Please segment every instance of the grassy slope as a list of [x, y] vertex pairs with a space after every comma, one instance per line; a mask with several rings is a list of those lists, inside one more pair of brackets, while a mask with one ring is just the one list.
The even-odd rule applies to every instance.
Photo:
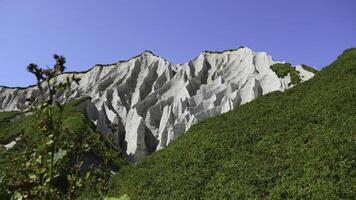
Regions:
[[356, 49], [349, 49], [333, 63], [325, 68], [309, 81], [298, 85], [284, 93], [277, 92], [261, 97], [254, 101], [223, 115], [203, 121], [194, 126], [183, 136], [164, 149], [145, 159], [135, 167], [129, 166], [125, 167], [111, 181], [111, 196], [120, 196], [126, 194], [132, 199], [288, 199], [353, 199], [356, 195]]
[[20, 114], [20, 112], [0, 112], [0, 144], [6, 144], [8, 143], [16, 137], [16, 134], [12, 134], [10, 135], [7, 130], [11, 127], [11, 120], [15, 118], [16, 116]]
[[[75, 107], [86, 98], [83, 99], [70, 101], [66, 106], [63, 115], [63, 125], [68, 131], [67, 133], [62, 135], [61, 143], [65, 146], [73, 145], [77, 142], [86, 143], [90, 146], [89, 152], [102, 159], [107, 159], [109, 163], [118, 168], [128, 164], [126, 157], [112, 148], [109, 143], [105, 142], [99, 133], [97, 133], [94, 125], [87, 119], [83, 113]], [[37, 128], [37, 118], [33, 115], [27, 116], [13, 123], [9, 123], [9, 120], [19, 113], [13, 112], [15, 113], [0, 113], [0, 143], [6, 143], [12, 140], [13, 138], [22, 134], [20, 142], [8, 151], [0, 148], [0, 177], [8, 170], [10, 170], [12, 175], [19, 178], [27, 174], [22, 165], [26, 163], [27, 158], [23, 158], [23, 163], [15, 163], [11, 161], [13, 157], [20, 155], [26, 147], [28, 149], [35, 148], [41, 137], [41, 133]], [[93, 191], [95, 192], [95, 188], [90, 189], [85, 191], [87, 196], [94, 196]], [[69, 167], [63, 164], [62, 168], [65, 169]], [[82, 139], [78, 142], [78, 134]]]

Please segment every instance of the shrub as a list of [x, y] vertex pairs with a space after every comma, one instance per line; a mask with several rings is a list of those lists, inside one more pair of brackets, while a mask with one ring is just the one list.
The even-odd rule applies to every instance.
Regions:
[[279, 78], [283, 78], [289, 74], [291, 78], [291, 82], [288, 84], [293, 85], [294, 85], [301, 82], [301, 79], [299, 75], [299, 71], [298, 71], [288, 63], [277, 63], [275, 64], [274, 64], [270, 67], [272, 71], [274, 71]]

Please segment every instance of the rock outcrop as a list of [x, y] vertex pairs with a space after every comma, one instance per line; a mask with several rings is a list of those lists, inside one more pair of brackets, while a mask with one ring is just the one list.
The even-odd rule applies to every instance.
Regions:
[[[103, 134], [112, 136], [115, 144], [123, 150], [132, 160], [136, 161], [149, 154], [165, 147], [172, 141], [184, 133], [195, 123], [203, 119], [227, 112], [239, 105], [249, 102], [259, 96], [275, 91], [283, 91], [294, 86], [290, 84], [290, 76], [278, 77], [269, 67], [276, 63], [270, 56], [263, 52], [255, 52], [243, 46], [243, 48], [221, 52], [203, 52], [196, 58], [184, 64], [172, 64], [148, 51], [127, 61], [123, 61], [109, 65], [97, 65], [88, 71], [76, 74], [81, 80], [79, 85], [73, 86], [73, 93], [70, 98], [79, 98], [86, 95], [92, 99], [79, 106], [97, 126], [99, 131]], [[38, 98], [40, 92], [33, 86], [26, 88], [14, 88], [0, 87], [0, 111], [21, 110], [28, 108], [26, 98]], [[299, 66], [295, 66], [302, 81], [309, 79], [315, 75]], [[60, 81], [74, 73], [67, 73], [56, 77]], [[64, 100], [64, 94], [58, 94], [57, 99]]]

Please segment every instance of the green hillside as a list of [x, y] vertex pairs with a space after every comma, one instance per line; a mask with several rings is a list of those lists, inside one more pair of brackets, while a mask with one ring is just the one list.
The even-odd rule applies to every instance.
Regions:
[[[80, 110], [75, 107], [87, 98], [77, 100], [73, 100], [67, 103], [62, 114], [62, 119], [63, 127], [66, 131], [61, 137], [57, 148], [62, 155], [58, 155], [58, 163], [55, 170], [63, 177], [74, 176], [72, 171], [75, 160], [83, 161], [81, 168], [82, 175], [76, 175], [80, 177], [87, 181], [77, 185], [82, 185], [80, 191], [76, 191], [76, 198], [89, 199], [98, 199], [104, 196], [110, 174], [110, 170], [117, 170], [121, 167], [128, 164], [125, 156], [114, 148], [107, 139], [103, 138], [100, 133], [96, 132], [96, 128], [94, 124], [90, 122]], [[40, 180], [42, 175], [49, 167], [49, 162], [43, 161], [36, 166], [28, 166], [34, 152], [41, 152], [43, 159], [48, 153], [42, 152], [46, 144], [44, 141], [45, 137], [38, 127], [38, 118], [35, 114], [20, 118], [16, 121], [11, 123], [11, 119], [22, 113], [16, 112], [4, 112], [0, 114], [0, 144], [4, 145], [12, 141], [17, 137], [21, 138], [13, 148], [7, 150], [0, 146], [0, 199], [8, 199], [11, 197], [2, 190], [5, 184], [10, 184], [6, 187], [22, 193], [31, 193], [44, 190], [35, 184], [35, 180]], [[67, 178], [61, 178], [56, 186], [58, 188], [58, 197], [51, 197], [51, 199], [64, 199], [68, 183]], [[24, 182], [29, 186], [17, 186], [21, 180], [29, 179], [29, 177], [34, 180], [32, 184]], [[94, 167], [89, 178], [84, 178], [87, 176], [87, 172], [92, 165]], [[55, 109], [55, 118], [59, 118], [59, 110]], [[38, 199], [33, 195], [25, 199]], [[69, 149], [76, 150], [71, 152]], [[78, 148], [74, 148], [77, 144]]]
[[203, 121], [194, 126], [184, 135], [164, 149], [146, 158], [136, 166], [129, 166], [122, 168], [118, 174], [112, 179], [110, 187], [110, 195], [119, 197], [126, 194], [132, 199], [257, 199], [354, 199], [356, 195], [356, 49], [348, 49], [336, 61], [319, 72], [316, 77], [283, 93], [277, 92], [261, 97], [254, 101], [223, 115]]

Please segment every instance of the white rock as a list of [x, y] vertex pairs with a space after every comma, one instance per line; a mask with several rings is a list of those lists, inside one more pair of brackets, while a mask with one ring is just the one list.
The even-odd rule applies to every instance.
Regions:
[[301, 80], [304, 81], [308, 80], [314, 76], [314, 73], [311, 72], [304, 69], [303, 68], [301, 65], [297, 65], [296, 68], [296, 70], [300, 72], [299, 77], [300, 75]]
[[17, 143], [17, 142], [21, 140], [21, 137], [16, 137], [15, 140], [12, 141], [5, 145], [3, 145], [6, 150], [12, 149]]
[[[227, 112], [239, 105], [249, 102], [259, 96], [275, 91], [283, 91], [289, 88], [290, 76], [280, 78], [270, 69], [271, 65], [278, 62], [272, 60], [271, 56], [263, 52], [254, 52], [248, 48], [244, 47], [239, 49], [220, 52], [203, 52], [195, 59], [184, 64], [172, 64], [148, 51], [144, 52], [140, 55], [129, 60], [109, 65], [97, 65], [88, 71], [75, 74], [81, 78], [80, 85], [71, 87], [75, 92], [70, 98], [76, 98], [88, 95], [92, 98], [91, 102], [86, 102], [79, 106], [96, 125], [103, 135], [114, 134], [114, 143], [135, 161], [155, 151], [163, 148], [189, 129], [193, 124], [203, 119]], [[26, 98], [31, 97], [38, 99], [39, 91], [34, 86], [26, 88], [12, 88], [0, 87], [0, 111], [22, 110], [27, 108]], [[305, 70], [299, 64], [296, 68], [300, 73], [303, 82], [309, 79], [315, 75]], [[56, 77], [59, 81], [73, 74], [68, 73]], [[111, 123], [118, 125], [117, 130], [112, 134]], [[64, 100], [64, 95], [58, 95], [59, 100]]]

